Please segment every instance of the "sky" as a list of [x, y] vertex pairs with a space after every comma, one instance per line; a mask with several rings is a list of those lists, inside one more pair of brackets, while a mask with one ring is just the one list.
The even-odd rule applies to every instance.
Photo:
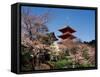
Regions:
[[50, 32], [54, 32], [57, 38], [58, 38], [59, 35], [61, 35], [61, 32], [57, 31], [63, 27], [68, 26], [69, 26], [75, 30], [76, 30], [76, 32], [72, 34], [82, 41], [90, 41], [95, 39], [95, 10], [84, 10], [80, 9], [82, 10], [78, 9], [69, 9], [65, 8], [67, 9], [57, 8], [52, 8], [38, 7], [22, 6], [21, 10], [26, 9], [31, 9], [31, 13], [29, 14], [36, 15], [41, 15], [48, 12], [50, 15], [50, 21], [46, 24]]

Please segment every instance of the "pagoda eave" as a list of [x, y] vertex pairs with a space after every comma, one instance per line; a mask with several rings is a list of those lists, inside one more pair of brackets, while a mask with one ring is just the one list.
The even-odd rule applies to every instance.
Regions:
[[77, 37], [70, 35], [63, 35], [65, 36], [62, 35], [57, 37], [60, 37], [58, 38], [65, 39], [73, 39]]
[[76, 32], [76, 31], [68, 26], [69, 27], [67, 27], [60, 29], [58, 30], [63, 33], [68, 32], [72, 33]]

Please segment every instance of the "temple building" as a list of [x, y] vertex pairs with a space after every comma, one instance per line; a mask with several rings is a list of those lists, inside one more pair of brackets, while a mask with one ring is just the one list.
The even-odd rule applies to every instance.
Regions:
[[76, 32], [76, 31], [70, 27], [69, 26], [65, 26], [67, 27], [64, 27], [58, 30], [62, 33], [60, 36], [57, 36], [60, 38], [60, 42], [59, 40], [58, 45], [59, 49], [63, 51], [67, 49], [65, 48], [70, 48], [70, 49], [74, 47], [76, 45], [75, 40], [76, 36], [75, 36], [72, 34]]
[[69, 39], [72, 40], [76, 38], [73, 34], [75, 32], [77, 32], [75, 30], [68, 26], [65, 27], [58, 30], [63, 34], [57, 37], [61, 38], [63, 40]]
[[50, 37], [51, 40], [56, 41], [58, 40], [55, 35], [54, 32], [50, 32], [52, 33], [49, 33], [51, 38]]

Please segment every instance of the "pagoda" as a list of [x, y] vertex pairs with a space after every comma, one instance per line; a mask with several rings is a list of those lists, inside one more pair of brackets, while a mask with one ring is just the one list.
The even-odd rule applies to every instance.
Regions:
[[61, 38], [63, 40], [69, 39], [72, 40], [76, 38], [73, 34], [73, 33], [77, 32], [75, 30], [68, 26], [65, 27], [58, 30], [63, 34], [57, 37]]

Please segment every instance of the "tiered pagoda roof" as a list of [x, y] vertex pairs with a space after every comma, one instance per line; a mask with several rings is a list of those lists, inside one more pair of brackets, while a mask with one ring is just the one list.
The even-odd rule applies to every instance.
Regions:
[[65, 27], [61, 29], [59, 29], [60, 32], [65, 33], [67, 32], [72, 33], [77, 32], [75, 30], [68, 26]]
[[64, 40], [65, 39], [72, 39], [77, 38], [73, 35], [71, 34], [77, 31], [75, 31], [75, 30], [68, 26], [66, 27], [65, 27], [61, 29], [58, 30], [63, 33], [61, 34], [63, 35], [57, 36], [60, 38]]

